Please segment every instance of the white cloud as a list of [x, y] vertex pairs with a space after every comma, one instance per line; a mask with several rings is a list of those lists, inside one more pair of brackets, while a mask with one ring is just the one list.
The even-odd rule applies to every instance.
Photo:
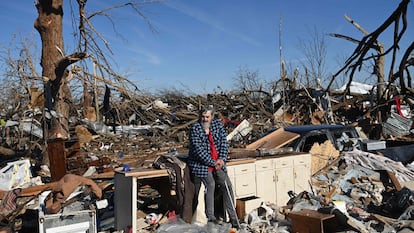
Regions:
[[251, 45], [258, 46], [260, 45], [260, 43], [253, 39], [240, 33], [234, 31], [227, 28], [219, 21], [214, 17], [205, 13], [205, 12], [199, 10], [193, 7], [191, 7], [181, 2], [179, 2], [175, 1], [173, 5], [168, 3], [166, 5], [171, 8], [179, 12], [195, 19], [212, 27], [217, 30], [221, 31], [229, 35], [237, 38]]
[[142, 55], [140, 56], [144, 56], [149, 63], [155, 65], [159, 65], [161, 64], [161, 60], [159, 56], [155, 54], [148, 51], [146, 51], [143, 49], [134, 49], [134, 51], [133, 52]]
[[110, 41], [111, 41], [111, 44], [115, 44], [122, 45], [124, 46], [119, 46], [115, 52], [116, 53], [121, 54], [125, 54], [125, 56], [136, 56], [143, 57], [144, 60], [149, 63], [155, 65], [160, 65], [161, 63], [161, 59], [157, 54], [150, 51], [146, 49], [140, 47], [134, 44], [127, 43], [126, 41], [116, 36], [114, 36], [110, 35], [105, 38]]

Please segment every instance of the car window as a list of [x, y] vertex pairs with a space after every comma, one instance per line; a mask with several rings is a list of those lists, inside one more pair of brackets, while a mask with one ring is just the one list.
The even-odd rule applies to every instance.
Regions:
[[323, 144], [324, 142], [328, 140], [328, 136], [325, 134], [313, 134], [315, 135], [311, 135], [305, 136], [305, 137], [300, 146], [300, 151], [303, 152], [309, 152], [312, 147], [315, 143]]

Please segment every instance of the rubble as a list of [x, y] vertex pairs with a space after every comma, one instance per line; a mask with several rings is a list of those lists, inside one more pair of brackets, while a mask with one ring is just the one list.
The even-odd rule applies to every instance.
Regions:
[[[73, 206], [70, 211], [94, 211], [97, 221], [96, 230], [114, 232], [113, 200], [114, 184], [113, 177], [117, 170], [125, 170], [152, 165], [160, 155], [174, 155], [186, 153], [187, 127], [197, 119], [196, 106], [206, 103], [212, 103], [217, 107], [218, 115], [223, 121], [229, 133], [230, 155], [231, 159], [238, 159], [271, 156], [293, 152], [285, 147], [300, 135], [284, 130], [285, 126], [313, 123], [319, 124], [333, 120], [345, 123], [357, 119], [352, 124], [367, 128], [365, 119], [369, 119], [364, 111], [351, 114], [343, 114], [347, 111], [333, 96], [327, 97], [333, 105], [331, 119], [324, 108], [318, 107], [318, 99], [314, 99], [311, 92], [303, 90], [293, 90], [289, 108], [285, 109], [282, 102], [277, 102], [272, 106], [266, 105], [272, 96], [250, 97], [246, 93], [234, 94], [212, 94], [205, 97], [164, 100], [158, 99], [148, 99], [129, 115], [127, 109], [120, 111], [125, 117], [120, 117], [115, 125], [107, 125], [102, 122], [80, 119], [72, 120], [72, 133], [69, 139], [52, 139], [65, 142], [64, 154], [65, 174], [73, 174], [79, 181], [87, 179], [89, 187], [103, 191], [98, 195], [83, 188], [75, 191], [62, 192], [64, 200], [70, 193], [77, 193], [78, 197], [64, 202], [53, 200], [51, 196], [58, 198], [59, 179], [53, 180], [53, 176], [57, 174], [56, 167], [40, 166], [39, 154], [30, 155], [24, 160], [11, 161], [0, 171], [7, 181], [2, 183], [3, 201], [13, 199], [5, 215], [11, 228], [24, 230], [26, 226], [17, 224], [30, 212], [28, 203], [45, 200], [65, 206]], [[295, 217], [309, 222], [307, 217], [301, 217], [302, 213], [312, 212], [316, 219], [329, 227], [329, 221], [341, 221], [341, 228], [363, 232], [398, 232], [411, 227], [411, 206], [413, 195], [411, 189], [401, 185], [414, 180], [414, 170], [410, 156], [402, 162], [392, 158], [398, 152], [389, 150], [381, 153], [372, 153], [356, 149], [347, 152], [337, 148], [329, 141], [315, 143], [308, 152], [312, 155], [312, 193], [291, 193], [292, 199], [284, 206], [276, 206], [272, 203], [264, 203], [243, 219], [239, 232], [291, 232], [295, 227]], [[172, 230], [209, 230], [229, 232], [230, 228], [225, 225], [215, 226], [202, 226], [191, 224], [187, 217], [185, 221], [178, 216], [175, 223], [167, 213], [156, 213], [161, 195], [152, 187], [142, 186], [139, 191], [139, 206], [148, 211], [140, 214], [141, 230], [150, 232]], [[411, 128], [410, 119], [398, 113], [397, 109], [392, 102], [389, 107], [390, 114], [382, 125], [381, 137], [383, 141], [397, 138], [410, 144]], [[25, 130], [27, 125], [23, 124], [22, 134], [15, 134], [17, 124], [4, 124], [3, 129], [14, 127], [2, 139], [7, 146], [21, 156], [23, 148], [39, 149], [39, 142], [43, 139], [37, 132]], [[44, 216], [63, 213], [61, 208], [52, 208], [40, 203], [31, 210], [41, 210]], [[35, 140], [21, 140], [16, 144], [16, 136]], [[354, 100], [354, 107], [363, 108], [357, 104], [365, 103]], [[273, 113], [281, 112], [273, 109], [284, 109], [282, 116]], [[11, 168], [19, 164], [26, 164], [24, 168]], [[23, 173], [7, 174], [14, 169]], [[86, 201], [87, 195], [92, 195], [92, 199]], [[263, 137], [267, 131], [277, 129]], [[372, 131], [366, 130], [367, 135], [372, 135]], [[366, 141], [366, 146], [374, 146]], [[40, 116], [32, 113], [33, 118]], [[306, 105], [314, 107], [304, 109]], [[407, 110], [412, 106], [401, 108]], [[16, 177], [14, 182], [11, 176]]]
[[[46, 111], [37, 105], [27, 109], [18, 109], [3, 115], [0, 151], [3, 161], [0, 172], [2, 202], [9, 227], [25, 229], [24, 224], [19, 226], [20, 219], [25, 223], [26, 214], [21, 211], [29, 204], [37, 215], [61, 214], [67, 206], [83, 208], [73, 208], [68, 212], [91, 211], [96, 215], [96, 229], [102, 231], [117, 231], [114, 221], [114, 175], [120, 171], [130, 171], [138, 168], [167, 169], [171, 177], [185, 166], [177, 162], [176, 156], [187, 153], [188, 127], [198, 119], [197, 109], [202, 105], [213, 104], [228, 133], [231, 160], [237, 160], [269, 157], [304, 152], [312, 154], [312, 193], [289, 193], [291, 200], [284, 206], [277, 206], [273, 203], [264, 203], [244, 219], [240, 231], [259, 232], [289, 232], [296, 229], [295, 218], [308, 220], [306, 214], [311, 213], [313, 220], [328, 224], [332, 220], [340, 221], [343, 228], [349, 228], [362, 232], [391, 232], [410, 227], [412, 196], [411, 189], [404, 185], [414, 180], [414, 157], [411, 153], [413, 139], [412, 120], [413, 99], [409, 89], [402, 93], [396, 88], [387, 88], [388, 102], [378, 103], [376, 86], [351, 81], [340, 89], [327, 91], [318, 86], [297, 88], [293, 81], [282, 89], [277, 85], [268, 90], [262, 88], [209, 94], [205, 96], [185, 96], [180, 93], [170, 93], [163, 96], [152, 96], [121, 93], [119, 98], [109, 99], [110, 86], [105, 85], [105, 105], [103, 110], [96, 107], [74, 104], [69, 119], [68, 137], [64, 137], [58, 132], [49, 132], [41, 125], [50, 121], [59, 121], [61, 115], [55, 111]], [[146, 211], [138, 214], [141, 230], [156, 231], [194, 229], [222, 231], [230, 231], [225, 224], [221, 226], [193, 226], [187, 206], [183, 207], [182, 189], [175, 189], [177, 195], [169, 200], [176, 203], [175, 211], [161, 212], [163, 193], [156, 190], [157, 183], [148, 186], [142, 184], [137, 192], [137, 205]], [[352, 134], [342, 131], [339, 136], [333, 131], [324, 138], [320, 137], [304, 147], [292, 147], [292, 143], [305, 135], [287, 130], [292, 126], [309, 126], [313, 131], [326, 125], [342, 125], [352, 129]], [[61, 181], [69, 178], [77, 182], [76, 189], [63, 190]], [[177, 184], [175, 179], [170, 178], [170, 188]], [[355, 138], [354, 129], [358, 129], [361, 138]], [[93, 187], [94, 193], [83, 186]], [[73, 194], [79, 197], [66, 199]], [[162, 164], [160, 158], [166, 159]]]
[[[299, 69], [289, 78], [281, 60], [281, 79], [266, 85], [256, 83], [255, 76], [240, 78], [242, 88], [229, 92], [220, 91], [203, 96], [199, 95], [187, 96], [180, 92], [156, 96], [139, 93], [136, 84], [113, 72], [112, 68], [103, 65], [107, 59], [98, 47], [91, 50], [62, 57], [47, 56], [56, 52], [43, 53], [42, 62], [53, 59], [39, 77], [29, 62], [18, 62], [18, 73], [12, 66], [5, 80], [11, 82], [12, 89], [4, 91], [5, 95], [16, 98], [13, 102], [6, 98], [1, 110], [0, 165], [0, 231], [12, 232], [175, 232], [386, 232], [414, 232], [413, 206], [414, 168], [412, 111], [414, 103], [411, 76], [414, 44], [408, 45], [398, 65], [396, 55], [408, 24], [406, 18], [408, 1], [402, 1], [382, 25], [369, 33], [346, 15], [347, 20], [365, 35], [360, 39], [338, 34], [330, 34], [359, 44], [339, 71], [334, 73], [326, 89], [322, 87], [322, 74], [315, 74], [306, 67], [303, 81], [299, 80]], [[305, 153], [312, 159], [311, 168], [310, 191], [288, 191], [289, 201], [281, 206], [263, 202], [243, 218], [240, 229], [232, 229], [227, 223], [198, 225], [191, 222], [190, 201], [183, 198], [185, 192], [178, 174], [183, 175], [186, 166], [179, 156], [187, 153], [188, 127], [198, 120], [197, 109], [206, 104], [214, 105], [227, 131], [230, 145], [230, 161], [252, 160]], [[291, 143], [308, 136], [286, 130], [290, 126], [308, 126], [339, 125], [360, 129], [361, 139], [343, 132], [322, 137], [319, 133], [304, 147], [293, 147]], [[353, 75], [369, 62], [373, 62], [372, 73], [377, 79], [375, 84], [356, 83]], [[393, 43], [387, 48], [377, 39], [394, 25]], [[347, 84], [337, 89], [331, 88], [338, 76], [345, 74]], [[387, 55], [393, 55], [387, 81], [385, 81], [384, 60]], [[93, 57], [94, 72], [77, 62]], [[289, 168], [289, 175], [304, 178]], [[47, 20], [37, 20], [45, 23], [56, 22]], [[15, 81], [23, 86], [15, 88]], [[73, 98], [72, 93], [82, 95]], [[137, 179], [140, 174], [146, 179]]]

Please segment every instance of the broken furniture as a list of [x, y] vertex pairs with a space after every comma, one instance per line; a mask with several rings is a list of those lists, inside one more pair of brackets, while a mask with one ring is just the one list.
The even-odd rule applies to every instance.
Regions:
[[[256, 195], [256, 187], [255, 164], [256, 159], [244, 159], [242, 160], [229, 161], [227, 164], [227, 170], [229, 178], [232, 184], [234, 197], [233, 204], [237, 210], [237, 204], [239, 204], [238, 200], [242, 198], [255, 197]], [[239, 214], [238, 215], [239, 218]]]
[[[256, 187], [255, 164], [256, 159], [240, 159], [229, 161], [226, 165], [229, 178], [232, 184], [234, 198], [233, 202], [236, 208], [237, 200], [241, 198], [246, 198], [256, 196]], [[201, 185], [200, 193], [198, 197], [198, 205], [193, 217], [193, 222], [204, 223], [208, 223], [204, 213], [205, 204], [204, 201], [204, 185]], [[224, 212], [224, 216], [226, 216]]]
[[[279, 206], [287, 205], [286, 204], [290, 198], [288, 194], [289, 191], [300, 192], [304, 190], [310, 190], [309, 183], [311, 172], [312, 159], [310, 154], [298, 152], [291, 154], [285, 153], [272, 156], [261, 156], [255, 163], [256, 195], [266, 201], [277, 204]], [[256, 141], [246, 146], [248, 150], [254, 149], [264, 151], [282, 147], [292, 142], [300, 137], [301, 131], [294, 132], [288, 131], [284, 128], [280, 128], [273, 131]]]
[[50, 169], [52, 181], [57, 181], [61, 179], [67, 172], [67, 166], [66, 162], [68, 157], [75, 157], [80, 155], [80, 147], [79, 140], [75, 139], [68, 140], [57, 138], [58, 139], [49, 140], [47, 144], [47, 151], [50, 165], [51, 163]]
[[97, 233], [96, 214], [94, 210], [81, 210], [79, 211], [67, 212], [65, 211], [61, 213], [55, 214], [46, 214], [45, 215], [43, 211], [39, 211], [39, 216], [38, 220], [39, 226], [39, 233], [47, 233], [52, 232], [56, 233], [79, 232]]
[[292, 219], [291, 220], [292, 228], [292, 233], [325, 233], [334, 232], [336, 224], [335, 223], [335, 215], [329, 214], [321, 213], [317, 211], [308, 209], [303, 209], [299, 211], [293, 211], [288, 214], [288, 218]]
[[237, 199], [236, 204], [236, 212], [239, 219], [245, 219], [245, 216], [249, 214], [252, 211], [262, 205], [263, 199], [260, 198], [255, 196], [253, 196], [251, 197]]
[[[133, 169], [129, 171], [115, 171], [115, 192], [114, 201], [115, 229], [133, 233], [137, 232], [138, 191], [139, 187], [139, 182], [147, 181], [160, 186], [168, 187], [170, 185], [162, 185], [162, 182], [168, 181], [169, 172], [165, 169], [156, 169], [141, 167], [142, 168]], [[162, 198], [169, 198], [165, 195], [162, 195]], [[169, 201], [163, 199], [164, 203]], [[128, 231], [130, 227], [130, 231]]]
[[236, 199], [256, 196], [266, 201], [277, 204], [279, 206], [284, 206], [290, 198], [288, 194], [289, 191], [300, 192], [304, 190], [310, 191], [309, 181], [311, 176], [311, 155], [295, 153], [296, 154], [287, 154], [271, 157], [265, 157], [254, 159], [248, 159], [236, 161], [232, 161], [228, 163], [228, 173], [233, 185]]

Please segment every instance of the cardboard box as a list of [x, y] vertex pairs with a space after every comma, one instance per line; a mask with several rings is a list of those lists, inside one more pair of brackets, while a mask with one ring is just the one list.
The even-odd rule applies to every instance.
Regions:
[[239, 219], [244, 219], [245, 216], [252, 211], [260, 206], [263, 201], [261, 198], [254, 196], [250, 197], [249, 197], [238, 199], [236, 201], [236, 209], [237, 215]]

